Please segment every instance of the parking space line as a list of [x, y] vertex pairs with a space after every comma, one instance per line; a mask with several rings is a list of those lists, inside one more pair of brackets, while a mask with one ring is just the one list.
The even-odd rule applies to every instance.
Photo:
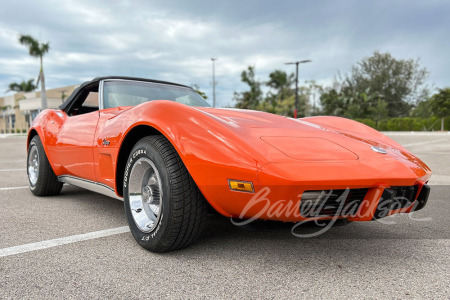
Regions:
[[16, 246], [0, 249], [0, 257], [8, 256], [44, 249], [59, 246], [93, 239], [100, 238], [123, 233], [129, 232], [129, 226], [124, 226], [120, 227], [97, 231], [84, 234], [80, 234], [66, 237], [49, 240], [33, 243]]
[[0, 191], [10, 190], [23, 189], [29, 188], [29, 186], [20, 186], [16, 187], [12, 187], [0, 188]]
[[0, 172], [4, 172], [15, 171], [24, 171], [25, 173], [26, 169], [20, 168], [22, 169], [0, 169]]

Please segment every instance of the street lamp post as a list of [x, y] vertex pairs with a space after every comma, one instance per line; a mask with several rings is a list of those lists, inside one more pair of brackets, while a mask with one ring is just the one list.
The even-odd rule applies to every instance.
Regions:
[[295, 64], [296, 66], [296, 80], [295, 97], [295, 103], [294, 114], [294, 118], [297, 118], [298, 102], [298, 76], [299, 64], [311, 62], [311, 60], [301, 60], [303, 61], [299, 61], [284, 63], [287, 65]]
[[213, 81], [212, 83], [213, 89], [213, 106], [215, 109], [216, 103], [215, 88], [216, 84], [215, 79], [215, 60], [216, 62], [217, 58], [211, 58], [212, 62]]

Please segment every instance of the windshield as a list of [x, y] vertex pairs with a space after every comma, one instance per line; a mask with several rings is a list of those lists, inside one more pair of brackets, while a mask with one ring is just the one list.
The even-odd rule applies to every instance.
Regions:
[[189, 88], [171, 85], [148, 82], [130, 81], [105, 81], [103, 91], [103, 108], [112, 108], [120, 106], [135, 106], [149, 101], [158, 100], [168, 100], [173, 101], [191, 106], [209, 107], [210, 105], [195, 91]]

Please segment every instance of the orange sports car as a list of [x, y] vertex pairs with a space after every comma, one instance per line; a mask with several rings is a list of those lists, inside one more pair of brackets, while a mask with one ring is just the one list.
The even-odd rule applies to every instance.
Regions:
[[326, 116], [295, 119], [258, 111], [213, 108], [190, 87], [168, 82], [126, 77], [101, 77], [83, 84], [57, 109], [45, 110], [35, 119], [28, 134], [28, 149], [27, 168], [30, 190], [37, 196], [55, 195], [60, 192], [64, 182], [123, 200], [130, 230], [137, 242], [143, 247], [155, 252], [163, 252], [186, 247], [200, 236], [208, 211], [213, 210], [227, 217], [242, 220], [256, 219], [295, 222], [310, 220], [335, 219], [349, 221], [369, 221], [397, 213], [406, 213], [421, 209], [425, 206], [430, 190], [427, 184], [432, 171], [420, 160], [403, 147], [374, 129], [348, 119]]

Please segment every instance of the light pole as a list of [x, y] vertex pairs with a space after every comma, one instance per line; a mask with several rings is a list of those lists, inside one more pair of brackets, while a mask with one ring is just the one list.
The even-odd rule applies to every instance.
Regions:
[[303, 61], [299, 61], [284, 63], [287, 65], [295, 64], [296, 66], [296, 81], [295, 98], [295, 105], [294, 114], [294, 118], [297, 118], [298, 100], [298, 74], [299, 64], [303, 63], [307, 63], [312, 61], [310, 60], [301, 60]]
[[215, 60], [216, 62], [217, 58], [211, 58], [212, 62], [213, 81], [212, 83], [213, 87], [213, 107], [214, 109], [216, 105], [215, 88], [216, 84], [215, 79]]

